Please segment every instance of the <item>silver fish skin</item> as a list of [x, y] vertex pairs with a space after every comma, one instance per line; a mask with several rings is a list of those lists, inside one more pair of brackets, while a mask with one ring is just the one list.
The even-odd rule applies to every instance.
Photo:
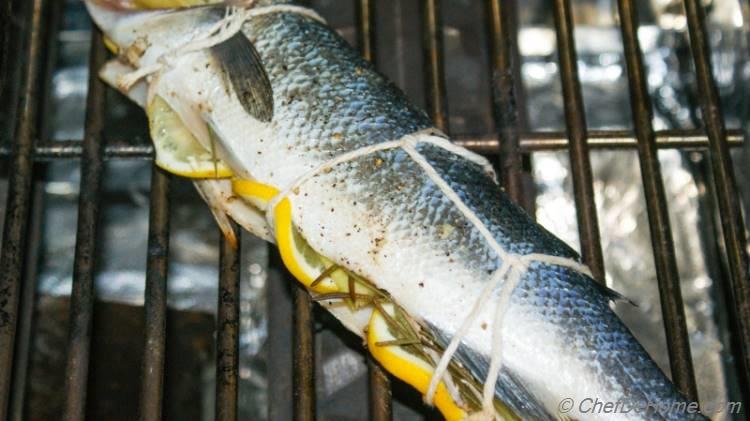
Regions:
[[[430, 119], [330, 28], [307, 16], [283, 11], [250, 18], [243, 26], [242, 37], [257, 51], [270, 86], [270, 120], [241, 100], [226, 78], [236, 81], [248, 75], [228, 75], [209, 48], [173, 58], [170, 66], [150, 82], [149, 92], [160, 94], [183, 110], [182, 118], [203, 121], [219, 138], [222, 157], [239, 173], [282, 190], [311, 170], [340, 155], [370, 145], [396, 140], [432, 127]], [[457, 331], [494, 273], [504, 263], [479, 231], [414, 160], [403, 149], [383, 150], [337, 165], [312, 177], [289, 194], [295, 225], [316, 251], [363, 277], [385, 291], [445, 347]], [[494, 391], [522, 419], [555, 419], [562, 414], [578, 419], [681, 420], [706, 418], [680, 410], [689, 404], [609, 307], [615, 296], [586, 275], [565, 267], [533, 261], [513, 293], [501, 330], [503, 368]], [[416, 149], [477, 217], [504, 251], [521, 255], [537, 253], [579, 260], [577, 253], [538, 224], [507, 197], [493, 177], [479, 164], [429, 143], [418, 143]], [[162, 56], [214, 26], [225, 15], [223, 7], [127, 14], [109, 12], [88, 3], [93, 16], [111, 40], [123, 48], [145, 39], [136, 66], [145, 67], [159, 62]], [[497, 290], [461, 343], [455, 358], [482, 384], [488, 372]], [[593, 400], [621, 404], [620, 414], [597, 411]], [[568, 398], [574, 404], [568, 409], [559, 406]]]

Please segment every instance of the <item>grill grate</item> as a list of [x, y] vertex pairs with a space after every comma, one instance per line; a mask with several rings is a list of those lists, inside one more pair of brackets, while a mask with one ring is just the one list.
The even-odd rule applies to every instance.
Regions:
[[[750, 286], [747, 275], [746, 239], [728, 147], [742, 145], [743, 133], [725, 129], [715, 81], [712, 77], [704, 23], [705, 13], [698, 0], [684, 0], [705, 129], [655, 131], [651, 123], [653, 116], [637, 34], [638, 20], [634, 0], [617, 1], [629, 82], [634, 131], [589, 131], [586, 127], [569, 0], [553, 1], [567, 132], [563, 133], [528, 132], [523, 114], [515, 9], [515, 0], [485, 0], [493, 88], [493, 110], [499, 132], [477, 137], [459, 138], [458, 143], [496, 158], [508, 193], [518, 203], [529, 203], [533, 193], [525, 186], [523, 160], [534, 151], [569, 149], [583, 257], [599, 280], [605, 277], [592, 183], [589, 149], [636, 149], [639, 155], [672, 372], [676, 385], [692, 399], [697, 395], [664, 190], [656, 152], [660, 148], [700, 148], [708, 151], [724, 243], [718, 246], [727, 263], [733, 300], [730, 310], [736, 358], [741, 363], [740, 384], [748, 384], [750, 361]], [[33, 223], [32, 212], [34, 163], [48, 160], [80, 158], [82, 169], [66, 380], [65, 420], [84, 419], [94, 298], [93, 278], [103, 162], [107, 159], [152, 158], [152, 146], [134, 146], [115, 139], [103, 144], [105, 88], [96, 76], [107, 55], [98, 31], [93, 33], [84, 141], [73, 140], [51, 143], [42, 136], [40, 112], [49, 95], [43, 82], [50, 58], [45, 45], [54, 34], [55, 27], [44, 23], [60, 12], [62, 1], [33, 0], [25, 5], [24, 22], [14, 22], [9, 1], [2, 9], [3, 98], [12, 98], [11, 109], [17, 112], [11, 147], [0, 147], [0, 156], [9, 163], [9, 184], [0, 269], [0, 419], [20, 419], [25, 378], [25, 356], [29, 333], [34, 279], [25, 272], [27, 257], [35, 255], [38, 241], [26, 241]], [[169, 243], [169, 198], [170, 176], [154, 167], [151, 188], [145, 311], [146, 324], [141, 409], [144, 421], [161, 419], [165, 361], [166, 279]], [[240, 261], [238, 252], [223, 239], [221, 246], [216, 377], [216, 420], [237, 419]], [[312, 421], [315, 413], [313, 307], [309, 297], [295, 281], [294, 302], [293, 390], [295, 419]], [[421, 0], [427, 108], [438, 128], [449, 131], [443, 58], [440, 0]], [[363, 56], [375, 62], [375, 0], [356, 0], [357, 39]], [[389, 381], [381, 368], [370, 360], [371, 419], [390, 420], [392, 411]], [[21, 68], [21, 83], [18, 95], [10, 95], [11, 69]], [[18, 27], [26, 39], [22, 44], [8, 41]], [[10, 45], [24, 45], [20, 51]]]

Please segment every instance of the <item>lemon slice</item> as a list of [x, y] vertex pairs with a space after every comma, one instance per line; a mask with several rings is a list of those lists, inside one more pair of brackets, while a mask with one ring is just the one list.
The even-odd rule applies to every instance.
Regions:
[[119, 47], [112, 39], [105, 35], [103, 35], [103, 41], [105, 46], [112, 54], [117, 55], [119, 54]]
[[[315, 285], [311, 286], [316, 279], [334, 263], [316, 252], [297, 231], [292, 222], [290, 201], [285, 198], [278, 203], [274, 213], [276, 241], [283, 261], [288, 270], [304, 285], [316, 292], [325, 293], [342, 291], [341, 285], [346, 285], [349, 279], [343, 270], [335, 271]], [[274, 198], [279, 192], [276, 188], [254, 181], [236, 179], [232, 181], [233, 192], [265, 212], [268, 202]]]
[[216, 158], [215, 151], [206, 150], [185, 126], [177, 113], [173, 111], [166, 101], [156, 95], [148, 106], [147, 113], [149, 117], [149, 122], [151, 137], [155, 147], [156, 157], [155, 161], [157, 165], [165, 170], [183, 177], [194, 178], [227, 178], [232, 176], [232, 171], [228, 166]]
[[[399, 345], [380, 345], [379, 342], [393, 341], [397, 339], [390, 331], [387, 320], [376, 308], [372, 313], [367, 332], [367, 342], [369, 351], [373, 356], [386, 370], [418, 390], [423, 394], [428, 390], [434, 368], [421, 358], [409, 352]], [[442, 381], [438, 387], [434, 397], [434, 404], [448, 421], [461, 420], [465, 418], [467, 414], [454, 400]], [[391, 315], [394, 314], [393, 305], [385, 304], [381, 307]]]

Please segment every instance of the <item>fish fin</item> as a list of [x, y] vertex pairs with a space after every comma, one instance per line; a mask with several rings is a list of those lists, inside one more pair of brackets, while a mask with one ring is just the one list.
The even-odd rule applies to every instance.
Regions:
[[123, 94], [142, 108], [146, 109], [147, 93], [147, 86], [145, 81], [140, 81], [134, 85], [128, 90], [122, 90], [118, 81], [121, 76], [125, 75], [134, 71], [133, 68], [123, 63], [117, 59], [112, 59], [105, 64], [99, 71], [99, 76], [103, 81]]
[[201, 196], [208, 205], [219, 227], [225, 238], [235, 250], [237, 249], [238, 243], [238, 239], [235, 231], [232, 226], [230, 219], [222, 203], [217, 191], [211, 187], [215, 187], [211, 184], [211, 180], [201, 180], [193, 182]]
[[271, 243], [275, 243], [275, 240], [263, 214], [257, 209], [246, 203], [233, 193], [231, 181], [227, 180], [218, 180], [207, 179], [194, 182], [204, 200], [208, 203], [223, 233], [231, 232], [233, 231], [225, 229], [229, 226], [229, 219], [233, 220], [246, 230], [256, 236]]
[[225, 76], [243, 107], [251, 115], [262, 122], [270, 122], [273, 116], [273, 93], [270, 81], [258, 53], [252, 44], [240, 31], [225, 41], [210, 48], [211, 53], [220, 65]]
[[607, 298], [611, 301], [616, 302], [622, 301], [627, 303], [637, 308], [638, 304], [629, 298], [620, 293], [613, 289], [599, 282], [593, 282], [594, 286]]

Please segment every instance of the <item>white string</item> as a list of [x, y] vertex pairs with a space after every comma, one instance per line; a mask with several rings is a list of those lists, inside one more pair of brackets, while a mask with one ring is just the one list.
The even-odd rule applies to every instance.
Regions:
[[501, 333], [503, 321], [513, 293], [521, 280], [530, 263], [537, 262], [566, 267], [592, 277], [590, 269], [585, 265], [569, 258], [538, 253], [523, 255], [507, 252], [497, 241], [483, 222], [463, 201], [458, 194], [416, 148], [417, 143], [428, 143], [460, 156], [480, 166], [494, 176], [494, 172], [487, 159], [451, 143], [446, 139], [434, 135], [436, 129], [428, 129], [404, 136], [398, 140], [367, 146], [347, 152], [319, 165], [302, 175], [271, 199], [266, 210], [266, 216], [269, 226], [273, 229], [275, 225], [273, 214], [278, 204], [292, 192], [311, 178], [340, 164], [380, 151], [398, 148], [403, 149], [413, 160], [481, 234], [502, 262], [478, 297], [468, 314], [444, 351], [434, 371], [427, 391], [424, 397], [425, 403], [432, 404], [438, 386], [445, 375], [451, 361], [461, 342], [471, 328], [486, 303], [509, 273], [511, 274], [503, 285], [499, 295], [493, 324], [490, 367], [484, 384], [482, 410], [477, 416], [494, 418], [494, 389], [502, 367], [501, 350]]
[[483, 394], [483, 408], [485, 409], [493, 407], [495, 386], [497, 382], [502, 365], [501, 327], [503, 326], [504, 317], [507, 311], [512, 294], [522, 279], [522, 274], [520, 266], [515, 266], [510, 270], [508, 278], [502, 288], [497, 301], [495, 317], [493, 323], [490, 366], [488, 372], [484, 385]]
[[[279, 193], [270, 201], [265, 213], [270, 227], [274, 228], [274, 211], [277, 205], [294, 190], [319, 173], [326, 171], [339, 164], [384, 150], [401, 148], [422, 168], [425, 173], [480, 233], [500, 259], [502, 263], [481, 293], [444, 352], [434, 371], [425, 398], [426, 403], [432, 403], [438, 385], [445, 375], [449, 364], [463, 339], [488, 300], [509, 272], [510, 276], [502, 287], [497, 305], [493, 327], [490, 368], [484, 385], [482, 414], [494, 418], [494, 388], [502, 367], [501, 352], [501, 326], [512, 296], [530, 262], [537, 261], [569, 268], [590, 276], [591, 272], [586, 266], [572, 259], [536, 253], [523, 256], [506, 252], [493, 236], [487, 227], [416, 148], [417, 143], [429, 143], [481, 166], [485, 172], [495, 177], [495, 172], [486, 158], [453, 144], [443, 137], [432, 135], [417, 137], [421, 134], [435, 133], [435, 128], [407, 135], [399, 140], [371, 145], [345, 153], [308, 171]], [[227, 40], [242, 30], [244, 23], [251, 18], [267, 14], [283, 12], [300, 14], [324, 23], [324, 19], [309, 8], [291, 5], [271, 5], [246, 9], [233, 7], [227, 9], [227, 15], [209, 30], [173, 51], [162, 56], [155, 64], [141, 68], [120, 78], [117, 84], [126, 91], [143, 78], [160, 71], [177, 57], [217, 45]]]
[[464, 319], [449, 344], [444, 351], [433, 373], [430, 384], [424, 398], [426, 403], [431, 404], [433, 400], [439, 384], [453, 356], [457, 350], [463, 337], [468, 333], [486, 302], [491, 296], [493, 291], [498, 287], [511, 266], [508, 262], [504, 261], [500, 268], [493, 273], [492, 277], [480, 294], [469, 313]]
[[[299, 177], [288, 186], [277, 194], [269, 203], [266, 212], [266, 218], [270, 227], [274, 229], [275, 225], [274, 220], [274, 211], [277, 205], [294, 190], [299, 187], [311, 178], [319, 174], [327, 171], [340, 164], [354, 160], [377, 152], [391, 149], [402, 148], [406, 142], [412, 141], [416, 142], [433, 143], [441, 148], [444, 143], [432, 140], [437, 138], [434, 134], [440, 132], [433, 128], [427, 128], [404, 136], [398, 140], [379, 143], [362, 147], [342, 154], [313, 168]], [[474, 152], [467, 151], [470, 155]]]
[[207, 49], [222, 43], [241, 31], [245, 23], [252, 18], [273, 13], [292, 13], [308, 17], [324, 24], [327, 22], [318, 14], [310, 8], [294, 5], [280, 4], [256, 7], [228, 7], [224, 17], [208, 29], [189, 41], [158, 58], [156, 63], [139, 69], [119, 77], [117, 83], [119, 88], [125, 91], [129, 91], [140, 80], [167, 67], [172, 67], [177, 58], [190, 53]]
[[403, 140], [397, 140], [380, 143], [353, 150], [338, 156], [329, 161], [323, 163], [312, 169], [299, 177], [287, 187], [281, 191], [270, 200], [266, 209], [266, 218], [270, 228], [275, 230], [274, 213], [275, 209], [281, 201], [285, 198], [294, 190], [299, 187], [311, 178], [319, 174], [327, 171], [336, 165], [362, 157], [380, 151], [402, 147]]
[[[449, 394], [453, 399], [455, 403], [459, 406], [464, 406], [464, 401], [460, 393], [458, 386], [453, 378], [452, 374], [449, 371], [444, 378], [443, 382]], [[429, 355], [429, 357], [436, 361], [440, 356], [437, 351], [430, 348], [424, 348], [424, 352]]]
[[485, 172], [496, 180], [496, 175], [493, 167], [487, 158], [455, 144], [449, 140], [444, 136], [437, 136], [424, 139], [422, 142], [432, 144], [436, 146], [472, 162], [482, 167]]
[[568, 268], [592, 278], [594, 278], [593, 274], [588, 266], [573, 259], [559, 256], [543, 254], [544, 253], [532, 253], [521, 256], [521, 258], [527, 265], [534, 262], [546, 263], [550, 265], [554, 265]]
[[462, 214], [469, 220], [485, 239], [498, 256], [503, 260], [508, 254], [500, 245], [483, 222], [478, 217], [473, 210], [468, 207], [458, 195], [438, 173], [434, 168], [416, 149], [414, 144], [407, 143], [403, 148], [410, 156], [423, 170], [426, 174], [442, 191], [450, 201], [454, 203]]

